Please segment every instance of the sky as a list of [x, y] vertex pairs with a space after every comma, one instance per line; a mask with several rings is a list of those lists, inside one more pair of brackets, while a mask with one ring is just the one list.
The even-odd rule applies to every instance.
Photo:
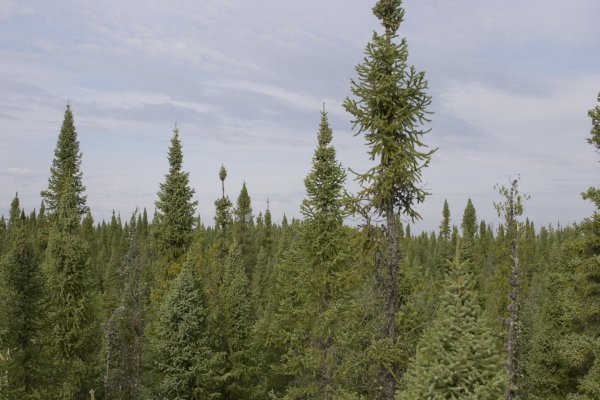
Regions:
[[[184, 154], [184, 169], [189, 172], [202, 220], [212, 225], [215, 199], [220, 195], [219, 168], [223, 163], [229, 172], [225, 190], [234, 202], [244, 181], [247, 185], [255, 214], [266, 209], [268, 200], [275, 219], [300, 216], [299, 205], [305, 194], [303, 180], [309, 170], [323, 103], [328, 111], [338, 157], [343, 166], [360, 172], [371, 166], [363, 136], [354, 136], [350, 116], [341, 105], [350, 92], [350, 80], [356, 77], [354, 66], [362, 61], [365, 46], [380, 26], [371, 11], [374, 1], [358, 0], [249, 1], [215, 0], [42, 1], [0, 0], [0, 213], [6, 214], [16, 191], [27, 212], [40, 206], [40, 191], [45, 189], [66, 103], [72, 106], [83, 155], [82, 168], [90, 207], [96, 221], [109, 218], [114, 209], [126, 219], [136, 207], [147, 207], [152, 214], [159, 185], [168, 169], [167, 152], [175, 123], [180, 131]], [[479, 217], [497, 225], [493, 202], [501, 200], [494, 187], [520, 175], [520, 190], [532, 196], [525, 204], [525, 215], [539, 226], [574, 223], [591, 214], [594, 208], [579, 196], [587, 187], [598, 183], [598, 156], [585, 140], [592, 126], [587, 111], [596, 105], [600, 86], [600, 3], [596, 0], [486, 0], [404, 0], [405, 18], [399, 33], [408, 40], [410, 64], [425, 72], [432, 98], [430, 132], [422, 139], [430, 148], [438, 148], [422, 178], [431, 195], [417, 208], [424, 219], [413, 224], [415, 230], [434, 230], [439, 226], [444, 198], [448, 200], [453, 223], [459, 226], [468, 197], [473, 201]], [[349, 173], [348, 189], [353, 192], [358, 188]]]

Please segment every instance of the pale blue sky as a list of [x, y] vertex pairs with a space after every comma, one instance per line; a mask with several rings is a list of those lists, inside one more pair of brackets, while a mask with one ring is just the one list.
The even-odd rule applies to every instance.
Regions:
[[[158, 186], [167, 170], [166, 154], [175, 121], [181, 129], [185, 169], [189, 172], [203, 220], [212, 223], [215, 198], [219, 195], [218, 167], [224, 162], [229, 172], [227, 191], [234, 201], [246, 180], [256, 214], [265, 209], [267, 197], [277, 220], [284, 214], [297, 217], [304, 192], [303, 179], [309, 170], [322, 103], [327, 104], [339, 158], [343, 165], [360, 171], [369, 165], [362, 139], [352, 135], [349, 115], [340, 107], [373, 29], [380, 29], [370, 10], [374, 2], [362, 0], [244, 1], [214, 0], [192, 1], [0, 1], [0, 213], [5, 213], [16, 190], [28, 211], [39, 206], [39, 191], [44, 189], [66, 102], [72, 105], [80, 139], [88, 201], [96, 220], [109, 217], [113, 208], [126, 217], [137, 206], [152, 209]], [[417, 228], [434, 229], [439, 225], [443, 200], [448, 198], [454, 222], [458, 225], [468, 197], [472, 198], [479, 216], [491, 222], [497, 221], [492, 205], [498, 198], [492, 187], [520, 173], [522, 190], [531, 194], [525, 213], [539, 225], [574, 222], [590, 214], [593, 209], [578, 194], [598, 181], [597, 155], [585, 141], [591, 127], [586, 111], [594, 106], [600, 86], [600, 2], [593, 0], [553, 1], [406, 0], [406, 20], [400, 30], [408, 40], [411, 64], [426, 72], [433, 98], [431, 132], [424, 142], [439, 148], [423, 178], [433, 195], [419, 208], [424, 218]]]

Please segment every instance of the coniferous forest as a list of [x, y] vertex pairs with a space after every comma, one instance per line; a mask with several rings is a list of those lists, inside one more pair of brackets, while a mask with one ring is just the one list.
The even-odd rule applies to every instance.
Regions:
[[[459, 399], [600, 400], [600, 211], [573, 225], [556, 228], [536, 225], [527, 218], [527, 192], [516, 179], [496, 184], [499, 226], [479, 219], [471, 199], [465, 199], [464, 210], [440, 209], [438, 231], [411, 234], [410, 223], [419, 219], [419, 204], [428, 201], [421, 175], [436, 155], [428, 145], [431, 98], [425, 73], [410, 65], [407, 42], [397, 33], [405, 15], [400, 0], [379, 0], [372, 9], [380, 24], [369, 41], [343, 104], [356, 135], [364, 138], [373, 167], [357, 172], [338, 163], [326, 110], [315, 116], [314, 156], [304, 181], [305, 196], [300, 206], [302, 219], [273, 221], [270, 210], [252, 208], [252, 187], [228, 188], [226, 165], [213, 171], [223, 190], [214, 194], [214, 221], [200, 221], [188, 172], [182, 169], [185, 152], [176, 128], [165, 154], [170, 166], [157, 190], [154, 210], [141, 209], [123, 218], [116, 212], [109, 221], [96, 221], [86, 201], [86, 184], [76, 126], [76, 105], [67, 105], [39, 209], [23, 210], [16, 194], [7, 215], [0, 218], [0, 400], [11, 399]], [[600, 103], [590, 102], [590, 145], [600, 153]], [[600, 210], [600, 190], [592, 183], [582, 196]], [[345, 189], [349, 180], [356, 180], [360, 189], [352, 194]]]

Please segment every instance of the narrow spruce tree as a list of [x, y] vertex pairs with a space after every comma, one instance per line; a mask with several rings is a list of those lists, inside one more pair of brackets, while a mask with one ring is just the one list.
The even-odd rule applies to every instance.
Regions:
[[470, 198], [469, 198], [463, 214], [463, 218], [461, 223], [461, 227], [463, 232], [463, 241], [467, 241], [474, 242], [477, 229], [477, 217], [476, 210]]
[[68, 105], [55, 152], [48, 189], [43, 192], [44, 202], [51, 213], [51, 223], [45, 257], [42, 267], [44, 279], [44, 290], [47, 324], [50, 329], [44, 340], [44, 344], [51, 355], [55, 364], [51, 370], [50, 385], [48, 392], [53, 398], [68, 399], [83, 399], [94, 384], [92, 380], [97, 346], [98, 328], [96, 319], [95, 298], [89, 260], [89, 248], [81, 236], [81, 217], [87, 210], [86, 201], [80, 168], [81, 156], [71, 110]]
[[222, 354], [215, 351], [211, 348], [211, 342], [208, 330], [207, 312], [201, 282], [197, 272], [195, 263], [188, 261], [184, 265], [173, 286], [161, 308], [157, 332], [157, 357], [155, 361], [160, 374], [158, 385], [158, 398], [170, 399], [193, 400], [215, 399], [220, 398], [218, 391], [223, 360]]
[[225, 181], [227, 177], [227, 171], [223, 165], [222, 165], [219, 172], [219, 178], [221, 182], [222, 195], [219, 199], [215, 201], [215, 228], [218, 229], [220, 244], [219, 252], [222, 259], [225, 255], [228, 247], [229, 229], [232, 222], [231, 210], [232, 204], [228, 196], [225, 195]]
[[457, 255], [444, 283], [444, 292], [439, 301], [437, 311], [434, 319], [421, 338], [414, 359], [410, 364], [402, 384], [403, 388], [396, 396], [397, 400], [431, 399], [500, 400], [504, 386], [504, 375], [501, 356], [495, 345], [495, 337], [483, 315], [478, 301], [473, 278]]
[[[414, 220], [421, 217], [414, 206], [424, 201], [428, 193], [421, 184], [422, 170], [428, 165], [433, 151], [426, 150], [422, 138], [429, 130], [422, 127], [429, 121], [427, 109], [432, 100], [426, 91], [428, 86], [424, 73], [407, 64], [408, 52], [406, 39], [398, 39], [398, 30], [404, 17], [401, 0], [379, 0], [373, 8], [374, 14], [381, 22], [385, 30], [382, 34], [374, 32], [371, 42], [366, 46], [364, 62], [356, 67], [358, 81], [351, 81], [351, 89], [355, 99], [348, 98], [344, 103], [346, 110], [352, 114], [354, 127], [358, 129], [357, 134], [363, 133], [370, 149], [369, 156], [377, 164], [365, 173], [358, 174], [357, 179], [362, 188], [358, 195], [357, 203], [365, 205], [367, 210], [385, 218], [385, 247], [378, 268], [383, 279], [379, 294], [383, 299], [382, 309], [385, 314], [385, 324], [383, 338], [388, 348], [397, 346], [398, 333], [396, 315], [400, 301], [397, 287], [400, 271], [401, 259], [398, 224], [400, 215], [404, 215]], [[383, 399], [393, 399], [397, 381], [403, 374], [399, 359], [383, 369]]]
[[165, 180], [160, 185], [156, 207], [155, 231], [159, 247], [161, 253], [168, 254], [174, 259], [180, 257], [186, 250], [192, 241], [194, 228], [196, 221], [195, 213], [198, 202], [192, 200], [195, 191], [189, 185], [189, 173], [182, 170], [183, 158], [182, 147], [179, 135], [179, 130], [175, 127], [168, 153], [169, 171], [165, 176]]
[[51, 228], [43, 266], [48, 324], [51, 330], [46, 343], [53, 356], [55, 365], [52, 371], [53, 376], [49, 393], [53, 393], [53, 398], [66, 399], [85, 399], [88, 391], [96, 384], [92, 382], [98, 344], [98, 327], [96, 319], [97, 312], [92, 278], [89, 266], [89, 253], [87, 245], [80, 236], [80, 218], [79, 199], [76, 186], [66, 179], [58, 200], [58, 208]]
[[[470, 198], [469, 198], [463, 214], [461, 225], [463, 235], [462, 236], [462, 245], [461, 254], [464, 260], [469, 262], [474, 274], [478, 273], [475, 267], [480, 267], [475, 263], [476, 254], [475, 241], [477, 230], [477, 217], [476, 210]], [[480, 278], [476, 274], [476, 279]]]
[[495, 185], [504, 202], [494, 203], [499, 217], [503, 217], [506, 228], [506, 235], [511, 263], [510, 274], [508, 278], [510, 289], [508, 296], [510, 302], [508, 306], [509, 316], [506, 321], [507, 329], [507, 335], [505, 349], [507, 353], [506, 360], [506, 368], [508, 375], [508, 382], [505, 393], [505, 400], [511, 400], [519, 397], [520, 387], [518, 380], [520, 372], [520, 352], [518, 347], [520, 340], [521, 331], [519, 313], [519, 289], [521, 278], [520, 251], [519, 247], [522, 228], [522, 223], [517, 219], [523, 214], [523, 201], [529, 198], [520, 194], [518, 190], [518, 179], [513, 179], [509, 188]]
[[252, 237], [254, 232], [253, 229], [254, 228], [251, 201], [245, 184], [244, 182], [237, 200], [234, 212], [234, 236], [240, 248], [244, 270], [248, 276], [251, 276], [254, 265], [256, 261], [254, 245]]
[[221, 320], [219, 325], [222, 339], [225, 345], [224, 350], [226, 354], [226, 376], [223, 398], [233, 400], [250, 398], [251, 374], [250, 335], [252, 324], [252, 307], [250, 291], [250, 284], [245, 270], [241, 245], [234, 240], [223, 265], [223, 276], [219, 291], [219, 299], [222, 307]]
[[442, 214], [443, 218], [442, 222], [440, 226], [440, 239], [444, 240], [445, 241], [449, 241], [450, 239], [451, 230], [450, 223], [450, 212], [447, 200], [444, 200], [443, 210]]
[[290, 335], [296, 338], [296, 342], [291, 344], [284, 358], [282, 370], [293, 378], [286, 392], [286, 398], [297, 399], [326, 399], [347, 398], [352, 394], [348, 383], [342, 379], [340, 371], [346, 362], [341, 338], [351, 336], [343, 330], [348, 326], [349, 307], [353, 304], [351, 295], [356, 287], [354, 278], [356, 274], [352, 267], [351, 239], [344, 227], [343, 194], [346, 173], [336, 159], [336, 152], [332, 144], [333, 133], [329, 125], [326, 111], [322, 111], [317, 138], [317, 147], [313, 157], [311, 170], [305, 179], [306, 196], [301, 205], [304, 221], [300, 231], [299, 252], [300, 266], [304, 271], [298, 275], [299, 279], [293, 283], [299, 289], [296, 310], [298, 317], [295, 330], [290, 331]]
[[48, 189], [41, 192], [47, 212], [52, 215], [58, 211], [62, 193], [67, 182], [75, 198], [75, 206], [81, 216], [87, 211], [85, 191], [85, 187], [82, 182], [81, 161], [82, 155], [80, 151], [78, 136], [76, 130], [72, 111], [70, 105], [67, 104], [62, 125], [55, 150], [48, 183]]

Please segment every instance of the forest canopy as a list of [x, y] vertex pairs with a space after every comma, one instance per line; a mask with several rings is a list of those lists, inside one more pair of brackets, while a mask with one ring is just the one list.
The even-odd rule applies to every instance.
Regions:
[[[252, 187], [229, 188], [227, 166], [215, 166], [214, 182], [220, 182], [220, 192], [214, 193], [214, 221], [200, 220], [189, 172], [184, 169], [183, 133], [176, 126], [164, 154], [169, 166], [156, 190], [155, 208], [123, 216], [114, 211], [110, 220], [96, 221], [88, 204], [76, 118], [77, 104], [66, 106], [49, 171], [47, 188], [40, 193], [40, 208], [25, 211], [17, 192], [0, 226], [0, 400], [29, 399], [478, 399], [600, 400], [600, 188], [594, 183], [580, 195], [596, 207], [589, 217], [569, 226], [537, 226], [527, 215], [528, 189], [521, 187], [517, 170], [508, 182], [496, 182], [498, 224], [480, 219], [473, 201], [467, 197], [460, 222], [445, 201], [435, 231], [412, 233], [410, 225], [421, 218], [419, 207], [430, 195], [422, 174], [435, 159], [437, 149], [429, 146], [432, 99], [426, 73], [410, 63], [408, 41], [400, 34], [405, 15], [401, 0], [378, 0], [372, 10], [379, 23], [368, 42], [343, 104], [356, 136], [364, 140], [371, 166], [361, 171], [339, 162], [326, 106], [314, 119], [314, 152], [304, 180], [304, 197], [299, 206], [301, 218], [273, 220], [270, 208], [258, 209], [252, 203]], [[600, 93], [588, 113], [592, 125], [587, 141], [600, 154]], [[348, 181], [355, 181], [359, 190], [348, 191]]]

